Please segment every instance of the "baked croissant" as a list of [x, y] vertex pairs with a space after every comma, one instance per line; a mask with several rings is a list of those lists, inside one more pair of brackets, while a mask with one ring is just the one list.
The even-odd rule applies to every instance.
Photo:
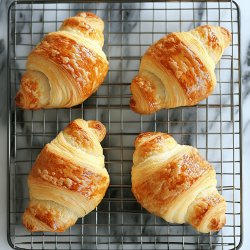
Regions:
[[146, 52], [142, 58], [139, 73], [133, 80], [131, 86], [132, 96], [130, 102], [131, 109], [140, 114], [149, 114], [157, 111], [163, 108], [172, 108], [180, 106], [191, 106], [196, 104], [210, 95], [215, 87], [216, 83], [216, 78], [214, 70], [217, 63], [220, 59], [225, 49], [231, 42], [231, 34], [226, 28], [207, 25], [198, 27], [188, 32], [178, 32], [167, 35], [152, 45]]
[[79, 217], [83, 217], [94, 209], [100, 203], [104, 196], [109, 184], [109, 176], [104, 164], [103, 150], [100, 143], [106, 135], [106, 130], [103, 124], [97, 121], [85, 121], [81, 119], [77, 119], [69, 124], [65, 129], [58, 134], [56, 138], [44, 147], [38, 156], [32, 168], [28, 179], [28, 183], [30, 195], [30, 202], [23, 215], [23, 224], [31, 232], [39, 231], [62, 232], [74, 224]]
[[27, 70], [22, 77], [19, 91], [16, 96], [16, 105], [24, 109], [58, 108], [69, 107], [82, 103], [86, 99], [98, 88], [103, 81], [108, 71], [108, 62], [102, 48], [104, 41], [103, 32], [104, 28], [104, 24], [101, 18], [91, 13], [80, 12], [78, 15], [65, 20], [57, 32], [52, 32], [45, 36], [41, 43], [34, 48], [28, 57], [26, 68]]
[[226, 204], [225, 200], [218, 192], [216, 188], [216, 174], [214, 168], [206, 161], [201, 157], [197, 149], [193, 147], [185, 145], [180, 145], [168, 134], [157, 132], [149, 132], [140, 134], [136, 139], [135, 144], [135, 151], [133, 156], [132, 179], [132, 191], [136, 199], [145, 209], [171, 223], [183, 223], [187, 222], [193, 226], [198, 232], [206, 233], [220, 230], [224, 225], [226, 221], [225, 213], [226, 211]]

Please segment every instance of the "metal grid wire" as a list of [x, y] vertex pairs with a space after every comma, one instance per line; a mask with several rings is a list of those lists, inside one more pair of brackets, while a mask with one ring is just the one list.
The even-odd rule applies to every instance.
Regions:
[[[8, 238], [12, 247], [18, 249], [163, 249], [233, 249], [240, 245], [242, 230], [241, 177], [241, 146], [240, 91], [239, 15], [237, 6], [232, 2], [122, 2], [103, 2], [89, 3], [50, 1], [44, 2], [16, 1], [10, 6], [9, 13], [8, 85], [9, 89], [9, 204]], [[111, 182], [105, 197], [97, 209], [81, 219], [71, 228], [64, 233], [30, 233], [22, 226], [21, 218], [28, 201], [27, 176], [34, 161], [43, 146], [54, 138], [61, 129], [74, 119], [79, 118], [100, 120], [106, 127], [108, 132], [103, 144], [107, 170], [110, 175]], [[131, 194], [131, 180], [130, 173], [132, 164], [133, 144], [135, 137], [143, 131], [161, 131], [171, 133], [179, 143], [192, 145], [198, 148], [203, 156], [214, 165], [217, 173], [218, 189], [227, 201], [227, 223], [221, 231], [211, 234], [199, 234], [188, 225], [170, 224], [142, 209]], [[63, 20], [83, 10], [94, 12], [105, 20], [105, 44], [104, 49], [110, 63], [110, 69], [104, 84], [84, 104], [68, 109], [58, 109], [34, 111], [25, 111], [15, 107], [14, 98], [19, 86], [20, 78], [25, 69], [27, 55], [46, 33], [57, 30]], [[141, 116], [132, 112], [128, 105], [130, 94], [129, 85], [138, 70], [140, 59], [149, 45], [166, 34], [175, 31], [185, 31], [207, 23], [227, 27], [232, 33], [233, 41], [231, 46], [227, 49], [216, 68], [217, 84], [215, 91], [211, 96], [196, 106], [162, 110], [152, 115]]]

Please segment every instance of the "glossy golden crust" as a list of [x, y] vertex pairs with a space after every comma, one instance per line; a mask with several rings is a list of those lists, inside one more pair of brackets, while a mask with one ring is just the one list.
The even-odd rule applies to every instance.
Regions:
[[[81, 98], [85, 99], [91, 94], [93, 89], [96, 89], [97, 82], [103, 81], [108, 69], [108, 66], [105, 60], [94, 51], [88, 48], [84, 45], [65, 35], [65, 33], [56, 32], [48, 34], [40, 44], [32, 52], [32, 54], [36, 54], [40, 56], [52, 61], [57, 65], [62, 68], [62, 71], [66, 71], [68, 74], [68, 78], [73, 77], [75, 83], [75, 87], [81, 94]], [[90, 82], [93, 84], [88, 84]]]
[[137, 185], [133, 188], [133, 192], [136, 196], [137, 200], [141, 203], [139, 197], [142, 197], [142, 199], [149, 199], [148, 203], [153, 207], [157, 207], [161, 204], [167, 207], [174, 199], [184, 192], [188, 190], [197, 179], [207, 170], [211, 167], [207, 162], [203, 160], [195, 149], [194, 149], [185, 154], [179, 155], [170, 162], [165, 163], [157, 170], [152, 174], [150, 179], [145, 180], [144, 182], [137, 186]]
[[198, 27], [190, 32], [182, 32], [169, 34], [150, 46], [142, 58], [139, 73], [133, 80], [131, 84], [131, 89], [132, 95], [130, 103], [131, 109], [141, 114], [147, 114], [152, 113], [162, 108], [172, 108], [180, 106], [189, 106], [194, 105], [206, 98], [211, 94], [216, 84], [216, 80], [214, 71], [215, 65], [221, 57], [224, 50], [231, 43], [231, 33], [224, 28], [206, 25]]
[[[100, 85], [103, 81], [108, 71], [108, 63], [105, 55], [102, 49], [104, 39], [103, 36], [103, 21], [92, 13], [82, 13], [64, 21], [59, 31], [55, 32], [49, 33], [33, 51], [29, 55], [27, 63], [27, 71], [21, 81], [21, 86], [16, 98], [16, 104], [25, 109], [53, 108], [66, 107], [71, 107], [80, 103], [87, 99]], [[45, 83], [37, 84], [38, 78], [35, 82], [28, 74], [30, 71], [39, 72], [46, 79]], [[41, 84], [49, 86], [47, 92], [40, 86]], [[47, 97], [47, 102], [41, 102], [41, 99]], [[24, 100], [29, 98], [29, 102]], [[37, 98], [38, 95], [42, 98]]]
[[77, 192], [84, 196], [85, 198], [90, 199], [98, 193], [105, 193], [107, 186], [102, 184], [106, 184], [108, 180], [108, 176], [103, 176], [91, 171], [87, 168], [73, 162], [62, 155], [61, 156], [50, 151], [49, 147], [45, 146], [45, 148], [41, 152], [32, 168], [30, 176], [34, 178], [39, 178], [49, 183], [58, 187], [63, 188], [75, 192]]
[[94, 209], [100, 202], [104, 196], [109, 184], [109, 176], [104, 166], [104, 158], [101, 146], [99, 142], [103, 139], [103, 135], [105, 135], [105, 128], [99, 121], [91, 121], [87, 122], [81, 119], [77, 119], [69, 124], [52, 142], [46, 145], [38, 156], [33, 166], [28, 179], [30, 194], [30, 203], [23, 216], [23, 224], [31, 231], [49, 231], [60, 232], [64, 231], [70, 226], [74, 224], [78, 217], [82, 217]]
[[[132, 177], [132, 191], [139, 203], [150, 212], [161, 217], [169, 222], [178, 223], [188, 222], [200, 232], [207, 232], [219, 230], [225, 223], [225, 214], [226, 204], [224, 198], [220, 195], [216, 189], [216, 177], [215, 172], [212, 166], [200, 156], [199, 152], [193, 147], [178, 144], [170, 135], [157, 132], [148, 132], [138, 136], [135, 141], [135, 150], [133, 158]], [[219, 205], [221, 208], [217, 213], [215, 212]], [[205, 190], [213, 190], [210, 192]]]
[[154, 60], [154, 64], [159, 64], [159, 67], [163, 67], [164, 71], [167, 71], [173, 75], [177, 80], [184, 92], [188, 100], [188, 104], [192, 105], [200, 101], [200, 98], [204, 99], [210, 93], [212, 89], [214, 84], [210, 75], [210, 72], [197, 55], [188, 47], [181, 40], [178, 36], [174, 34], [170, 34], [157, 42], [154, 46], [151, 46], [145, 54], [145, 56], [149, 57], [148, 60]]

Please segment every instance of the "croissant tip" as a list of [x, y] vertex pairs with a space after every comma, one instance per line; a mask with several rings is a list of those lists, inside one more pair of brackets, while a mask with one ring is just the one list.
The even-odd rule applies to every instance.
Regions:
[[232, 35], [230, 31], [224, 27], [220, 27], [220, 29], [223, 35], [225, 43], [225, 47], [227, 47], [231, 44], [232, 40]]
[[69, 128], [70, 127], [76, 129], [74, 130], [79, 129], [81, 130], [84, 125], [83, 125], [84, 123], [87, 124], [88, 128], [90, 128], [98, 138], [99, 142], [101, 142], [104, 138], [106, 134], [106, 127], [100, 122], [96, 120], [90, 120], [86, 121], [80, 118], [78, 118], [69, 123], [68, 125], [65, 129]]
[[84, 11], [77, 13], [77, 15], [75, 16], [81, 17], [85, 17], [83, 18], [90, 17], [94, 17], [99, 19], [99, 17], [93, 13], [89, 12], [82, 12]]
[[144, 133], [140, 133], [136, 138], [134, 142], [134, 146], [137, 147], [140, 143], [140, 142], [144, 136], [145, 137], [146, 137], [153, 133], [157, 133], [155, 132], [142, 132]]
[[[172, 141], [172, 142], [176, 143], [176, 142], [173, 137], [169, 134], [168, 133], [156, 132], [143, 132], [137, 136], [134, 143], [134, 146], [137, 147], [144, 138], [145, 140], [145, 137], [149, 137], [149, 138], [153, 136], [156, 141], [160, 141], [164, 138], [167, 139], [171, 139]], [[155, 136], [157, 137], [154, 137]]]
[[131, 97], [129, 105], [130, 105], [131, 110], [138, 114], [142, 115], [146, 115], [155, 113], [157, 111], [153, 109], [154, 108], [148, 110], [144, 110], [140, 109], [140, 106], [138, 110], [138, 106], [134, 98], [132, 97]]
[[88, 127], [92, 129], [92, 131], [93, 129], [98, 138], [99, 142], [101, 142], [104, 138], [106, 134], [106, 127], [99, 121], [94, 120], [90, 120], [86, 123], [88, 123]]
[[22, 93], [18, 92], [15, 98], [15, 102], [16, 106], [23, 109], [37, 110], [41, 109], [31, 105], [28, 106], [24, 104], [25, 102], [23, 104], [23, 100], [24, 98]]
[[22, 216], [22, 223], [29, 232], [34, 232], [36, 231], [33, 224], [28, 222], [27, 218], [29, 215], [29, 209], [28, 206], [25, 210], [25, 211]]

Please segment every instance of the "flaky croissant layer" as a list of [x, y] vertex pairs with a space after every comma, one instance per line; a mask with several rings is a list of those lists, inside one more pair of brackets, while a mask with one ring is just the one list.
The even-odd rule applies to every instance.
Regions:
[[217, 63], [220, 59], [225, 49], [231, 42], [231, 35], [229, 31], [222, 27], [217, 27], [209, 25], [197, 27], [197, 28], [188, 32], [175, 32], [164, 37], [152, 45], [146, 52], [142, 58], [139, 73], [133, 80], [131, 84], [131, 89], [132, 95], [130, 103], [131, 109], [140, 114], [149, 114], [157, 111], [163, 108], [172, 108], [180, 106], [191, 106], [196, 104], [210, 95], [214, 89], [216, 84], [216, 79], [214, 70]]
[[201, 157], [197, 149], [190, 146], [183, 145], [179, 145], [170, 135], [157, 132], [147, 132], [139, 135], [135, 142], [135, 151], [133, 156], [132, 179], [132, 191], [136, 199], [145, 209], [171, 223], [183, 223], [187, 222], [193, 226], [198, 232], [206, 233], [220, 230], [226, 222], [226, 204], [225, 200], [218, 192], [216, 188], [216, 174], [214, 168], [206, 161]]
[[81, 119], [77, 119], [69, 124], [64, 130], [59, 133], [55, 139], [44, 147], [38, 156], [32, 168], [28, 179], [28, 183], [30, 195], [30, 201], [23, 216], [23, 224], [31, 232], [39, 231], [62, 232], [74, 224], [79, 217], [83, 217], [94, 209], [100, 203], [104, 196], [109, 184], [109, 176], [104, 164], [103, 150], [100, 144], [106, 134], [106, 130], [103, 124], [97, 121], [85, 121]]
[[27, 70], [22, 77], [19, 90], [16, 96], [16, 105], [24, 109], [58, 108], [67, 107], [71, 107], [81, 103], [94, 93], [103, 81], [108, 71], [108, 63], [105, 53], [101, 50], [104, 43], [103, 29], [104, 31], [104, 24], [101, 18], [91, 13], [81, 12], [76, 16], [66, 19], [57, 32], [52, 32], [45, 36], [41, 43], [34, 48], [28, 57], [26, 68]]

